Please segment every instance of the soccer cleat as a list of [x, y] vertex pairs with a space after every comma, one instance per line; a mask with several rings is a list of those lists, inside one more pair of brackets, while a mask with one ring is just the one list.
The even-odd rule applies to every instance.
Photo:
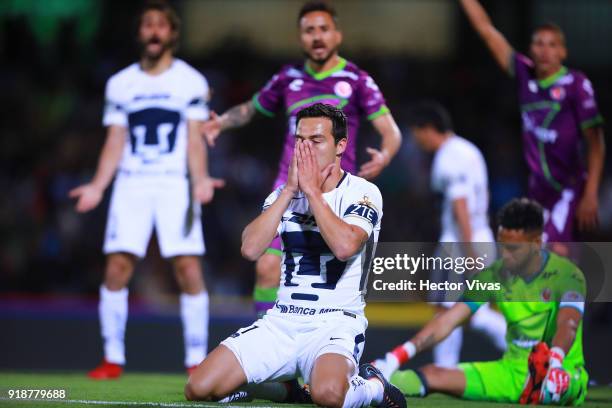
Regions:
[[370, 363], [374, 366], [381, 371], [383, 375], [386, 379], [390, 379], [392, 374], [398, 369], [399, 365], [397, 361], [394, 356], [389, 353], [388, 352], [384, 359], [377, 359]]
[[284, 383], [287, 389], [287, 398], [282, 402], [287, 403], [310, 404], [313, 404], [311, 396], [307, 385], [301, 386], [296, 378], [292, 380], [286, 381]]
[[383, 401], [376, 407], [385, 408], [407, 408], [406, 400], [402, 392], [398, 388], [391, 384], [377, 368], [370, 364], [362, 364], [359, 368], [359, 376], [367, 380], [374, 378], [378, 379], [383, 385], [384, 390]]
[[546, 343], [541, 342], [534, 346], [528, 358], [528, 375], [521, 395], [518, 403], [525, 405], [532, 404], [538, 404], [540, 401], [541, 389], [549, 367], [549, 363], [550, 351]]
[[105, 358], [102, 363], [97, 367], [88, 373], [88, 377], [94, 379], [99, 380], [112, 379], [116, 379], [120, 377], [123, 371], [123, 366], [118, 364], [108, 362]]
[[216, 402], [220, 403], [224, 403], [247, 402], [252, 402], [253, 398], [247, 391], [241, 390], [242, 391], [237, 391], [232, 393], [226, 397]]

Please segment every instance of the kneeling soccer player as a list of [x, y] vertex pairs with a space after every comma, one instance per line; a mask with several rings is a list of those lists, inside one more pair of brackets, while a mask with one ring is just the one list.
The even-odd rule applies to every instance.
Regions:
[[225, 340], [201, 363], [190, 377], [185, 389], [186, 399], [220, 400], [247, 385], [246, 391], [253, 390], [253, 385], [293, 379], [301, 375], [309, 386], [312, 403], [329, 407], [363, 407], [371, 405], [398, 408], [406, 407], [404, 395], [388, 382], [378, 370], [368, 364], [357, 367], [364, 345], [367, 322], [363, 312], [365, 304], [363, 299], [367, 269], [373, 246], [378, 237], [382, 212], [382, 197], [376, 185], [341, 170], [340, 163], [347, 141], [346, 117], [341, 110], [325, 104], [315, 104], [300, 111], [297, 116], [296, 144], [287, 182], [274, 191], [265, 201], [262, 213], [244, 229], [242, 240], [242, 254], [250, 260], [257, 259], [276, 235], [280, 235], [283, 244], [282, 279], [275, 307], [249, 327], [243, 328]]
[[[585, 400], [588, 375], [585, 370], [582, 346], [582, 324], [586, 287], [582, 272], [568, 259], [541, 249], [543, 222], [542, 209], [534, 200], [514, 199], [499, 212], [497, 239], [500, 244], [501, 259], [479, 273], [473, 278], [482, 282], [499, 283], [501, 290], [464, 293], [464, 300], [436, 317], [409, 341], [399, 346], [374, 363], [406, 396], [424, 396], [430, 392], [440, 392], [472, 400], [569, 405], [579, 405]], [[438, 343], [484, 304], [486, 300], [495, 302], [506, 319], [508, 349], [499, 361], [463, 363], [453, 370], [430, 365], [415, 370], [396, 371], [400, 365], [406, 362], [417, 353]]]

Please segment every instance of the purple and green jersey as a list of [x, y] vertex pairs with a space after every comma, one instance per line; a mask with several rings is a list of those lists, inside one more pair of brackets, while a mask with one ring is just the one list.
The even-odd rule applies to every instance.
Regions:
[[540, 203], [544, 207], [545, 213], [544, 240], [550, 242], [574, 241], [574, 218], [586, 178], [586, 173], [580, 149], [583, 133], [585, 129], [602, 125], [603, 119], [598, 110], [591, 81], [581, 72], [563, 67], [556, 73], [545, 79], [537, 79], [533, 62], [522, 54], [514, 53], [511, 66], [511, 73], [517, 79], [518, 95], [522, 119], [524, 154], [527, 165], [530, 171], [528, 195]]
[[525, 159], [536, 186], [543, 184], [559, 192], [567, 188], [579, 189], [585, 181], [585, 169], [580, 153], [580, 145], [584, 129], [600, 125], [604, 122], [596, 103], [592, 84], [582, 72], [564, 67], [550, 77], [540, 80], [536, 78], [533, 61], [518, 52], [513, 54], [511, 70], [517, 81], [520, 107], [522, 119], [524, 151]]
[[373, 79], [364, 71], [351, 62], [341, 58], [339, 64], [327, 71], [317, 73], [311, 70], [307, 64], [297, 64], [284, 66], [253, 98], [254, 107], [265, 116], [272, 117], [283, 110], [288, 118], [288, 126], [278, 174], [274, 188], [285, 182], [293, 153], [296, 116], [301, 109], [316, 103], [326, 103], [342, 109], [347, 116], [348, 136], [348, 143], [341, 162], [342, 168], [353, 174], [356, 170], [356, 142], [361, 116], [372, 120], [389, 112], [382, 94]]

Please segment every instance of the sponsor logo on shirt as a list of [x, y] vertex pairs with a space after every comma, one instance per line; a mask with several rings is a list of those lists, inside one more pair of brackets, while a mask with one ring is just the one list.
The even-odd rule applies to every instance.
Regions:
[[565, 88], [561, 86], [555, 86], [551, 88], [550, 93], [551, 98], [556, 101], [561, 101], [565, 98], [566, 94]]

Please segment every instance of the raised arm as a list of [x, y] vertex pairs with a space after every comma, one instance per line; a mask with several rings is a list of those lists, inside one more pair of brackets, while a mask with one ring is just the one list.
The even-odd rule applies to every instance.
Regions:
[[266, 201], [264, 205], [264, 211], [245, 228], [242, 234], [242, 239], [241, 254], [247, 259], [253, 261], [257, 260], [263, 253], [277, 234], [278, 227], [284, 213], [294, 196], [298, 190], [297, 171], [296, 157], [294, 156], [288, 174], [287, 182], [280, 192], [274, 192]]
[[69, 192], [69, 197], [78, 199], [77, 203], [75, 208], [77, 212], [86, 212], [95, 208], [99, 203], [103, 195], [104, 191], [112, 181], [121, 158], [126, 140], [126, 127], [116, 125], [112, 125], [107, 128], [107, 134], [105, 142], [99, 157], [96, 171], [91, 182], [80, 186], [74, 189]]
[[243, 126], [251, 121], [255, 113], [255, 107], [253, 102], [250, 100], [232, 107], [220, 116], [213, 112], [211, 112], [211, 116], [209, 120], [203, 122], [200, 128], [201, 133], [206, 137], [207, 142], [210, 146], [214, 146], [216, 139], [222, 131]]
[[477, 0], [460, 0], [461, 5], [469, 20], [472, 26], [486, 44], [499, 66], [506, 72], [511, 74], [511, 58], [514, 51], [512, 47], [506, 39], [494, 26], [485, 10]]
[[381, 172], [391, 161], [401, 146], [402, 136], [400, 131], [391, 113], [387, 113], [372, 120], [372, 124], [382, 139], [380, 150], [370, 147], [366, 148], [367, 153], [371, 156], [370, 160], [362, 165], [358, 175], [367, 179], [372, 179], [378, 176]]

